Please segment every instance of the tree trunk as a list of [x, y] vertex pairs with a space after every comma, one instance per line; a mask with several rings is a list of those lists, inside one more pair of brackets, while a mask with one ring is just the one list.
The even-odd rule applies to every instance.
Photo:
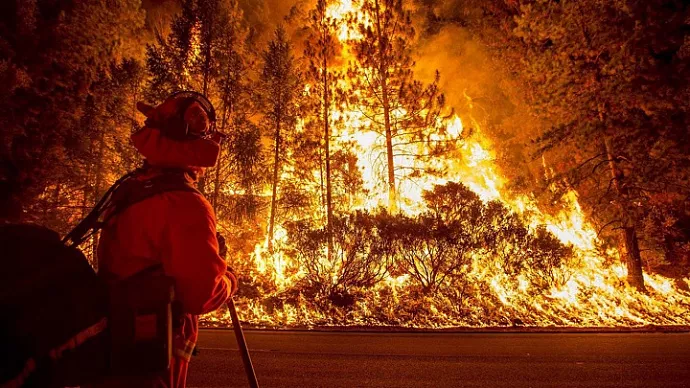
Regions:
[[[215, 167], [214, 190], [213, 199], [212, 203], [214, 211], [217, 215], [217, 210], [218, 200], [220, 188], [220, 176], [221, 162], [223, 155], [223, 147], [224, 143], [221, 140], [218, 160]], [[228, 113], [230, 109], [228, 106], [227, 101], [223, 101], [224, 105], [221, 126], [221, 130], [225, 131], [228, 120]], [[228, 98], [227, 97], [227, 93], [224, 93], [224, 97]]]
[[636, 231], [634, 226], [623, 227], [624, 238], [625, 236], [626, 256], [626, 265], [628, 273], [628, 282], [637, 289], [642, 292], [646, 291], [643, 274], [642, 264]]
[[627, 278], [630, 285], [643, 292], [646, 291], [643, 274], [642, 265], [636, 229], [635, 221], [627, 208], [627, 202], [626, 189], [620, 184], [624, 174], [618, 169], [617, 164], [610, 139], [607, 136], [604, 140], [604, 144], [614, 187], [617, 195], [615, 202], [621, 214], [623, 237], [626, 251], [625, 260], [628, 274]]
[[49, 201], [45, 200], [43, 208], [43, 218], [44, 222], [47, 221], [51, 225], [57, 225], [57, 212], [55, 211], [60, 204], [61, 185], [59, 182], [55, 184], [55, 188]]
[[[202, 93], [206, 98], [210, 98], [208, 94], [209, 90], [210, 72], [212, 57], [213, 29], [213, 18], [214, 12], [209, 12], [211, 19], [206, 21], [205, 27], [207, 30], [205, 36], [206, 42], [204, 56], [204, 60]], [[199, 190], [202, 194], [205, 193], [206, 181], [206, 177], [201, 173], [197, 185]]]
[[212, 202], [213, 209], [216, 216], [218, 211], [217, 209], [220, 190], [220, 179], [221, 159], [223, 155], [223, 143], [221, 142], [219, 146], [220, 147], [219, 154], [218, 162], [216, 164], [214, 174], [215, 172], [214, 183], [214, 190]]
[[325, 164], [323, 152], [325, 151], [320, 147], [318, 149], [319, 163], [319, 167], [320, 189], [320, 199], [322, 208], [326, 207], [325, 180], [325, 168], [324, 164]]
[[214, 6], [214, 9], [207, 13], [208, 18], [204, 26], [206, 30], [204, 36], [206, 42], [204, 56], [203, 83], [203, 93], [208, 99], [208, 93], [210, 77], [210, 71], [212, 59], [213, 31], [214, 15], [216, 10]]
[[663, 244], [664, 254], [665, 260], [675, 266], [678, 262], [678, 256], [676, 253], [674, 240], [672, 236], [668, 233], [664, 232], [663, 235]]
[[[102, 128], [100, 132], [97, 158], [96, 163], [95, 180], [95, 184], [93, 192], [94, 194], [94, 205], [98, 200], [99, 196], [101, 195], [102, 189], [101, 187], [103, 182], [103, 161], [105, 149], [105, 132]], [[93, 236], [92, 253], [91, 251], [92, 264], [96, 270], [97, 268], [97, 246], [98, 248], [100, 234], [97, 231]]]
[[90, 204], [89, 199], [93, 190], [90, 186], [90, 179], [92, 167], [93, 164], [91, 162], [87, 163], [84, 181], [81, 217], [82, 219], [86, 217], [89, 212], [89, 208], [91, 207], [91, 202]]
[[277, 192], [279, 173], [279, 167], [280, 145], [281, 141], [280, 130], [280, 116], [276, 123], [275, 147], [274, 152], [274, 161], [273, 178], [272, 191], [270, 215], [268, 233], [268, 249], [271, 253], [273, 249], [273, 242], [275, 219], [277, 196]]
[[329, 102], [328, 65], [324, 49], [323, 62], [323, 110], [324, 132], [325, 156], [326, 182], [326, 198], [327, 220], [326, 230], [327, 232], [327, 258], [330, 263], [331, 261], [333, 248], [332, 227], [332, 192], [331, 181], [330, 158], [330, 138], [329, 115]]
[[389, 202], [388, 207], [391, 212], [397, 212], [397, 197], [395, 181], [395, 173], [393, 151], [391, 122], [390, 121], [390, 105], [387, 86], [387, 79], [388, 71], [384, 53], [383, 42], [383, 37], [381, 31], [380, 11], [379, 7], [378, 0], [375, 0], [375, 5], [376, 23], [379, 53], [379, 65], [378, 72], [380, 77], [385, 131], [387, 160], [388, 186], [388, 192]]
[[390, 121], [390, 112], [386, 87], [385, 85], [385, 81], [383, 81], [384, 84], [383, 89], [383, 93], [385, 129], [386, 143], [387, 161], [388, 183], [389, 209], [392, 213], [397, 211], [397, 197], [395, 181], [395, 175], [392, 140], [392, 133]]

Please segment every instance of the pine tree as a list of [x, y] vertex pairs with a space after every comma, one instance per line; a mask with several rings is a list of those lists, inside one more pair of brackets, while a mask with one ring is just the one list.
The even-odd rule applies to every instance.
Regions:
[[[74, 159], [79, 162], [78, 181], [82, 184], [81, 217], [85, 216], [115, 180], [138, 164], [139, 158], [130, 144], [130, 134], [137, 125], [133, 122], [132, 107], [136, 104], [138, 91], [142, 85], [144, 70], [143, 64], [134, 59], [128, 59], [117, 65], [113, 65], [109, 76], [94, 84], [85, 104], [80, 122], [88, 142], [87, 146], [74, 154]], [[98, 244], [98, 233], [94, 237], [93, 250]], [[91, 257], [95, 257], [94, 251]]]
[[[195, 90], [203, 94], [213, 102], [218, 114], [219, 129], [224, 130], [230, 127], [235, 119], [246, 109], [248, 99], [247, 94], [246, 70], [247, 52], [244, 47], [247, 39], [247, 29], [237, 2], [233, 0], [185, 0], [180, 13], [172, 22], [170, 35], [165, 39], [158, 37], [156, 44], [147, 46], [147, 66], [151, 74], [146, 97], [158, 102], [173, 92], [180, 90]], [[199, 188], [203, 193], [211, 186], [208, 182], [212, 182], [213, 190], [210, 194], [211, 201], [217, 210], [221, 183], [222, 170], [227, 170], [226, 166], [218, 165], [215, 170], [201, 176], [198, 183]], [[222, 146], [220, 162], [228, 161], [228, 147]]]
[[[228, 5], [227, 23], [218, 31], [217, 44], [213, 52], [217, 68], [213, 83], [215, 85], [218, 105], [218, 129], [222, 132], [229, 134], [229, 139], [221, 144], [221, 153], [219, 162], [209, 176], [213, 176], [213, 193], [210, 200], [218, 213], [222, 202], [227, 205], [235, 199], [233, 206], [226, 207], [232, 219], [242, 219], [241, 215], [251, 218], [256, 211], [257, 203], [255, 196], [257, 188], [260, 184], [259, 167], [262, 163], [262, 152], [258, 127], [247, 118], [252, 114], [252, 90], [249, 73], [249, 67], [253, 60], [251, 52], [248, 47], [248, 29], [244, 23], [242, 13], [237, 2], [231, 1]], [[221, 187], [231, 188], [235, 198], [228, 198], [222, 195]]]
[[[57, 214], [58, 209], [67, 209], [80, 180], [82, 159], [76, 157], [88, 144], [88, 130], [80, 125], [81, 112], [94, 85], [111, 76], [112, 66], [131, 56], [139, 56], [139, 40], [145, 19], [138, 0], [105, 1], [93, 0], [71, 3], [17, 0], [4, 2], [0, 24], [3, 32], [0, 56], [7, 59], [0, 68], [5, 86], [0, 94], [0, 120], [3, 126], [2, 183], [7, 189], [2, 217], [17, 220], [42, 222], [49, 213]], [[51, 225], [63, 231], [68, 225], [63, 222]]]
[[530, 94], [535, 111], [553, 123], [539, 138], [542, 150], [558, 161], [568, 184], [575, 186], [593, 207], [593, 213], [606, 226], [613, 226], [619, 231], [625, 253], [629, 284], [640, 290], [645, 290], [640, 249], [642, 221], [651, 210], [650, 201], [657, 193], [674, 194], [687, 197], [687, 165], [686, 158], [688, 147], [682, 129], [686, 124], [687, 101], [675, 100], [686, 96], [687, 58], [682, 52], [685, 34], [682, 29], [689, 11], [678, 4], [650, 2], [632, 4], [590, 0], [583, 2], [525, 3], [517, 20], [517, 36], [522, 39], [529, 64], [522, 72], [531, 88]]
[[435, 131], [440, 111], [444, 104], [444, 98], [438, 89], [438, 71], [434, 83], [426, 86], [414, 79], [413, 72], [414, 62], [411, 57], [412, 44], [415, 37], [415, 33], [409, 11], [404, 8], [402, 0], [364, 0], [360, 8], [359, 19], [353, 19], [349, 23], [357, 23], [362, 38], [354, 41], [352, 45], [358, 62], [349, 68], [348, 75], [352, 82], [353, 90], [351, 100], [371, 122], [371, 129], [385, 138], [387, 177], [387, 188], [389, 199], [389, 209], [393, 210], [397, 208], [396, 170], [404, 166], [396, 166], [395, 160], [411, 143], [427, 141], [428, 134]]
[[332, 173], [331, 164], [331, 141], [332, 125], [331, 113], [334, 109], [334, 95], [339, 93], [338, 80], [342, 77], [334, 68], [334, 63], [338, 50], [337, 39], [334, 35], [338, 27], [337, 22], [328, 17], [326, 13], [328, 4], [327, 0], [318, 0], [315, 9], [309, 14], [309, 33], [306, 41], [305, 56], [310, 64], [306, 75], [311, 83], [310, 94], [315, 96], [318, 101], [313, 108], [314, 117], [319, 117], [315, 121], [320, 124], [323, 142], [323, 150], [318, 153], [324, 161], [321, 175], [325, 185], [324, 200], [326, 209], [326, 225], [328, 258], [330, 262], [333, 246], [333, 238], [331, 228], [333, 217]]
[[147, 86], [145, 96], [150, 101], [161, 101], [173, 92], [191, 88], [187, 75], [189, 74], [193, 55], [197, 22], [196, 5], [194, 0], [184, 0], [181, 12], [172, 22], [171, 31], [168, 37], [156, 36], [156, 44], [148, 44], [146, 48], [147, 66], [150, 76]]
[[271, 179], [272, 190], [267, 238], [270, 251], [272, 248], [277, 209], [278, 195], [278, 188], [280, 184], [281, 166], [286, 157], [285, 152], [287, 141], [296, 124], [297, 104], [301, 91], [301, 83], [292, 52], [291, 45], [287, 39], [285, 31], [280, 25], [275, 31], [274, 37], [262, 55], [264, 63], [258, 84], [259, 99], [265, 119], [265, 125], [273, 141], [273, 155]]

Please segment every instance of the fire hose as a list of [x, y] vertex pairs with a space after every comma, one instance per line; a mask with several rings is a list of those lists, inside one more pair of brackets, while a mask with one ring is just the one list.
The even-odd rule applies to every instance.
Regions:
[[231, 316], [233, 328], [245, 370], [247, 375], [250, 388], [259, 388], [258, 382], [250, 356], [243, 332], [235, 306], [234, 301], [231, 296], [227, 303], [228, 308]]

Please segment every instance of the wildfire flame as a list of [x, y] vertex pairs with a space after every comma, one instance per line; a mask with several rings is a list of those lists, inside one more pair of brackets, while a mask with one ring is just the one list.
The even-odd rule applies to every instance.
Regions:
[[[269, 308], [253, 300], [243, 301], [244, 319], [258, 325], [277, 326], [306, 326], [339, 324], [362, 325], [391, 324], [432, 327], [503, 325], [518, 321], [525, 325], [589, 326], [652, 325], [690, 325], [690, 293], [675, 286], [672, 280], [658, 275], [645, 274], [648, 293], [644, 294], [626, 286], [626, 267], [620, 263], [620, 253], [613, 248], [603, 252], [594, 226], [587, 220], [579, 204], [577, 193], [571, 190], [561, 200], [561, 209], [555, 214], [547, 214], [538, 207], [535, 199], [525, 195], [514, 196], [507, 192], [490, 143], [475, 121], [471, 136], [465, 136], [462, 119], [456, 115], [442, 122], [445, 130], [435, 134], [432, 140], [451, 142], [456, 145], [455, 150], [447, 157], [424, 162], [411, 157], [396, 157], [395, 165], [436, 170], [444, 173], [415, 176], [400, 175], [398, 191], [401, 212], [414, 215], [424, 210], [422, 195], [425, 191], [449, 182], [462, 182], [484, 201], [498, 201], [527, 218], [532, 229], [543, 226], [563, 243], [573, 247], [575, 258], [556, 268], [557, 276], [567, 280], [545, 292], [536, 292], [524, 275], [510, 276], [502, 270], [496, 258], [476, 254], [464, 269], [469, 281], [484, 285], [495, 298], [484, 301], [483, 306], [472, 305], [450, 306], [452, 302], [442, 297], [423, 297], [418, 302], [430, 313], [412, 317], [398, 317], [396, 307], [409, 280], [408, 276], [389, 276], [377, 285], [372, 300], [359, 301], [351, 311], [328, 316], [299, 301]], [[332, 112], [331, 120], [346, 123], [339, 128], [332, 145], [334, 152], [353, 143], [358, 155], [357, 166], [362, 176], [366, 194], [357, 199], [354, 208], [372, 211], [387, 204], [388, 199], [382, 173], [385, 168], [379, 158], [386, 139], [367, 129], [367, 121], [361, 112], [341, 106]], [[276, 294], [297, 281], [304, 273], [294, 259], [278, 248], [288, 239], [286, 231], [278, 226], [273, 244], [277, 249], [270, 253], [265, 242], [256, 246], [251, 259], [261, 276], [272, 279], [277, 288]], [[357, 8], [351, 0], [343, 0], [327, 8], [328, 17], [341, 22], [357, 14]], [[358, 32], [342, 22], [336, 34], [343, 44], [361, 38]], [[400, 153], [412, 155], [428, 152], [423, 144], [410, 144]], [[206, 318], [212, 321], [228, 322], [227, 314]], [[487, 314], [486, 309], [492, 309], [495, 313]]]

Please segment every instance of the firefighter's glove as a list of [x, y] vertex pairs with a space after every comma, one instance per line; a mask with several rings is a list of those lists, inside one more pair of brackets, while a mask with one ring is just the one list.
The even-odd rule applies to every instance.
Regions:
[[226, 241], [223, 235], [219, 232], [218, 231], [216, 235], [217, 239], [219, 248], [219, 256], [224, 259], [226, 259], [227, 252], [227, 248]]

